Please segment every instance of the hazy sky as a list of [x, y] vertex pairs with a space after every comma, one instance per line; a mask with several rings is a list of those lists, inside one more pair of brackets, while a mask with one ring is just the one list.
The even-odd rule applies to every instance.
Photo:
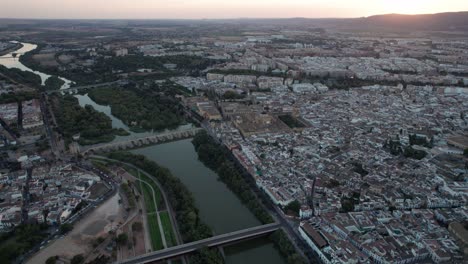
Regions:
[[330, 17], [359, 17], [377, 14], [396, 13], [412, 14], [423, 13], [432, 13], [452, 11], [468, 11], [468, 0], [0, 0], [0, 18], [137, 18], [141, 19], [150, 18], [236, 18], [313, 17], [317, 18]]

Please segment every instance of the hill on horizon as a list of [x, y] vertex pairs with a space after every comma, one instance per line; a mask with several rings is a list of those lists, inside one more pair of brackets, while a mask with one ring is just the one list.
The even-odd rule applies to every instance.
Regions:
[[407, 30], [423, 30], [446, 31], [468, 31], [468, 11], [464, 12], [453, 12], [430, 14], [411, 15], [395, 14], [376, 15], [362, 18], [355, 19], [353, 26], [375, 27], [392, 28], [399, 28]]

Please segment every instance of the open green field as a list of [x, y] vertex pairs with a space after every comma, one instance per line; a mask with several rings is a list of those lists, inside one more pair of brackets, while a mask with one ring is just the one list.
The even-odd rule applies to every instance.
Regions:
[[141, 182], [137, 183], [139, 184], [143, 191], [144, 200], [147, 213], [152, 213], [156, 212], [156, 209], [155, 204], [153, 198], [153, 194], [151, 188], [146, 184]]
[[138, 175], [138, 171], [132, 167], [125, 165], [124, 164], [124, 169], [130, 174], [137, 178], [139, 177]]
[[[165, 206], [163, 198], [160, 190], [156, 184], [150, 178], [145, 175], [140, 173], [140, 179], [150, 184], [153, 188], [155, 192], [157, 206], [159, 210], [164, 210], [165, 208]], [[147, 186], [146, 184], [143, 184], [142, 183], [143, 187]], [[151, 195], [151, 191], [150, 189], [150, 193]]]
[[166, 238], [167, 246], [170, 247], [177, 245], [176, 237], [175, 236], [173, 227], [170, 220], [169, 215], [167, 211], [163, 211], [165, 212], [160, 212], [160, 216], [161, 222], [164, 232], [165, 238]]
[[164, 247], [162, 241], [161, 235], [157, 219], [157, 215], [155, 214], [149, 214], [151, 215], [147, 215], [147, 219], [149, 228], [149, 232], [151, 240], [152, 247], [154, 251], [163, 249]]

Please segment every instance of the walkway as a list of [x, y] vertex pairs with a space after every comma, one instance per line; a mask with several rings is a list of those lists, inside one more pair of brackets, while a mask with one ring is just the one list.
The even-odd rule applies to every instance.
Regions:
[[[168, 198], [166, 193], [159, 182], [151, 175], [137, 167], [129, 163], [123, 162], [118, 160], [110, 159], [106, 157], [93, 155], [92, 158], [101, 159], [118, 163], [123, 164], [134, 169], [138, 171], [139, 175], [141, 173], [148, 177], [159, 189], [165, 203], [165, 207], [170, 217], [171, 226], [172, 226], [175, 234], [177, 245], [183, 244], [182, 236], [180, 234], [177, 222], [175, 218], [175, 214], [172, 207], [168, 201]], [[144, 217], [145, 227], [146, 230], [149, 230], [146, 222], [146, 217]], [[185, 258], [182, 258], [183, 263], [187, 263], [186, 262]], [[158, 219], [159, 223], [160, 223], [159, 214], [158, 212]], [[164, 232], [162, 232], [161, 235], [164, 236]], [[128, 175], [133, 176], [129, 172]], [[144, 211], [146, 209], [143, 207]], [[160, 229], [162, 225], [160, 224]], [[137, 179], [141, 181], [143, 180]]]
[[[140, 170], [137, 171], [138, 175], [138, 178], [134, 177], [132, 177], [136, 180], [140, 181], [140, 186], [142, 191], [142, 195], [144, 195], [143, 187], [141, 184], [143, 183], [147, 185], [151, 189], [153, 198], [153, 201], [155, 209], [155, 214], [157, 218], [158, 224], [163, 245], [164, 248], [167, 248], [167, 244], [164, 231], [161, 220], [160, 215], [158, 208], [155, 190], [154, 189], [151, 184], [141, 179], [140, 178]], [[151, 214], [147, 212], [147, 215]]]

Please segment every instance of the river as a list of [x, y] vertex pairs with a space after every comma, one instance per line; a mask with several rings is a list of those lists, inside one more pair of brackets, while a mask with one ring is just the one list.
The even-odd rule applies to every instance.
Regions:
[[[255, 217], [227, 187], [224, 183], [218, 180], [217, 174], [208, 168], [198, 160], [198, 156], [191, 142], [191, 139], [182, 140], [133, 150], [132, 152], [136, 154], [141, 154], [163, 166], [168, 168], [173, 174], [181, 180], [188, 189], [192, 192], [199, 210], [201, 220], [210, 226], [214, 233], [219, 235], [225, 233], [259, 225], [261, 224]], [[269, 240], [264, 238], [250, 241], [226, 248], [225, 252], [227, 256], [227, 263], [234, 264], [253, 264], [260, 263], [279, 264], [284, 263], [282, 258]]]
[[102, 105], [96, 103], [86, 94], [82, 95], [78, 94], [73, 96], [78, 99], [80, 106], [85, 107], [83, 106], [89, 105], [93, 107], [94, 109], [107, 115], [112, 121], [112, 127], [117, 129], [121, 128], [125, 130], [131, 134], [127, 136], [116, 136], [112, 142], [118, 142], [138, 138], [164, 133], [171, 131], [180, 131], [187, 130], [193, 128], [193, 125], [189, 123], [170, 130], [169, 129], [158, 131], [137, 132], [132, 132], [128, 126], [124, 122], [113, 115], [112, 115], [110, 106]]
[[[218, 180], [217, 174], [205, 166], [199, 160], [190, 139], [186, 139], [134, 150], [133, 153], [141, 154], [167, 168], [186, 185], [188, 189], [192, 192], [202, 220], [212, 229], [216, 235], [259, 225], [260, 223], [255, 217], [227, 187], [224, 183]], [[270, 240], [264, 237], [225, 247], [226, 264], [256, 264], [260, 263], [277, 264], [284, 264], [285, 262]], [[114, 128], [122, 128], [130, 132], [130, 136], [117, 136], [115, 141], [143, 136], [147, 134], [160, 133], [165, 131], [159, 131], [140, 133], [134, 133], [119, 119], [112, 115], [110, 107], [97, 104], [86, 95], [75, 95], [81, 106], [89, 105], [110, 117]], [[23, 65], [17, 58], [12, 58], [11, 53], [1, 57], [0, 64], [10, 68], [17, 68], [35, 73], [40, 76], [43, 84], [50, 75], [35, 71]], [[38, 45], [26, 43], [22, 43], [23, 47], [13, 53], [24, 53], [35, 49]], [[61, 89], [70, 88], [71, 81], [61, 78], [66, 82]], [[192, 124], [180, 126], [177, 130], [182, 130], [190, 128]]]
[[[22, 48], [4, 55], [0, 57], [0, 64], [8, 68], [17, 68], [24, 71], [28, 71], [36, 74], [40, 76], [42, 84], [43, 86], [45, 83], [45, 81], [52, 76], [38, 71], [33, 70], [24, 65], [20, 62], [18, 57], [13, 57], [13, 53], [18, 54], [24, 54], [37, 48], [37, 44], [25, 43], [20, 43], [23, 45]], [[65, 82], [60, 89], [68, 89], [73, 82], [69, 80], [62, 77], [58, 77]]]
[[[184, 183], [194, 196], [201, 218], [212, 230], [216, 234], [221, 234], [259, 225], [260, 223], [255, 217], [227, 187], [224, 183], [218, 180], [218, 175], [200, 162], [190, 139], [186, 139], [132, 150], [136, 154], [141, 154], [167, 168]], [[264, 237], [230, 246], [225, 248], [226, 264], [255, 264], [259, 263], [284, 264], [285, 262], [274, 247], [273, 243]], [[89, 105], [110, 117], [114, 128], [122, 128], [129, 131], [128, 127], [119, 119], [112, 115], [110, 106], [99, 105], [87, 95], [75, 95], [81, 106]], [[129, 136], [116, 137], [115, 141], [128, 139], [130, 137], [136, 137], [157, 132], [133, 133]], [[181, 126], [176, 130], [182, 130], [190, 128], [191, 124]]]

